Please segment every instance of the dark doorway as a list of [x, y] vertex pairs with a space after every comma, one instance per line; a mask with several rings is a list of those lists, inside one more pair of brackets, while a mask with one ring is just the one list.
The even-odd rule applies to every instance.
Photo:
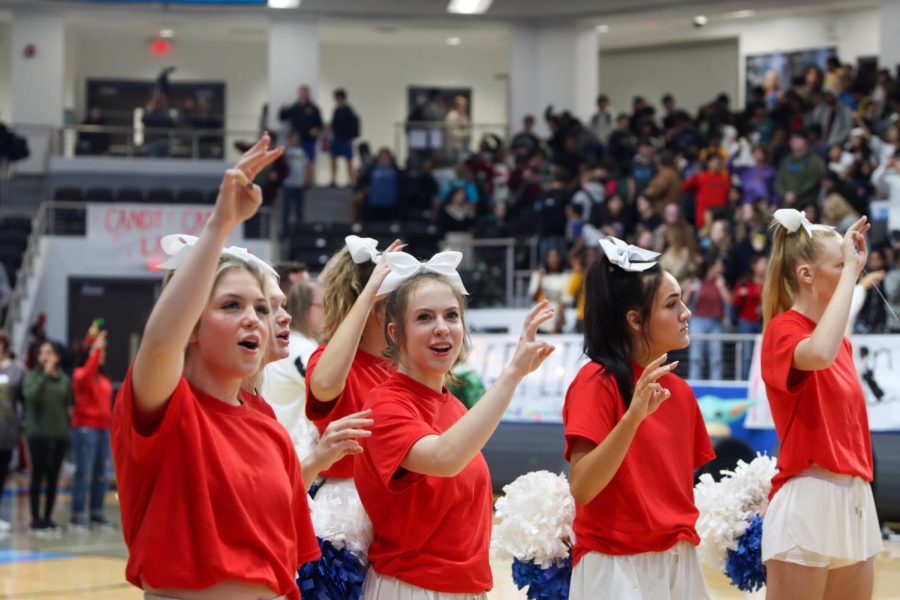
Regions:
[[71, 348], [77, 352], [88, 329], [94, 319], [103, 317], [108, 333], [108, 344], [106, 373], [115, 384], [122, 381], [137, 349], [146, 320], [159, 293], [161, 279], [116, 279], [94, 278], [69, 278], [69, 300], [68, 337]]

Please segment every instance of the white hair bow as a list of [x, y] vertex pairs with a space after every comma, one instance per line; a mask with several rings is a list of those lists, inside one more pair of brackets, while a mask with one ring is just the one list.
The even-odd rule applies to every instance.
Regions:
[[377, 250], [377, 240], [370, 238], [362, 238], [355, 235], [350, 235], [345, 238], [345, 242], [347, 246], [354, 263], [358, 264], [366, 262], [371, 260], [374, 263], [378, 263], [380, 254]]
[[633, 272], [641, 272], [649, 269], [656, 265], [656, 260], [661, 254], [654, 251], [644, 249], [633, 245], [629, 245], [617, 238], [609, 236], [599, 241], [601, 247], [610, 262], [626, 271]]
[[[183, 263], [188, 249], [196, 244], [198, 237], [184, 234], [171, 234], [163, 237], [160, 243], [162, 250], [170, 257], [159, 265], [161, 269], [175, 270]], [[250, 264], [257, 264], [265, 273], [275, 276], [278, 280], [278, 273], [268, 262], [250, 253], [249, 249], [236, 246], [231, 246], [222, 249], [222, 255], [226, 255]]]
[[805, 212], [790, 208], [777, 209], [773, 216], [790, 233], [795, 233], [802, 227], [811, 238], [814, 231], [834, 231], [833, 227], [817, 224], [812, 224], [808, 219]]
[[461, 278], [456, 269], [463, 257], [462, 253], [457, 251], [445, 251], [435, 254], [427, 263], [422, 263], [408, 253], [402, 252], [389, 252], [382, 255], [391, 269], [379, 289], [376, 295], [380, 296], [394, 291], [406, 280], [423, 271], [430, 271], [443, 276], [462, 293], [468, 295]]

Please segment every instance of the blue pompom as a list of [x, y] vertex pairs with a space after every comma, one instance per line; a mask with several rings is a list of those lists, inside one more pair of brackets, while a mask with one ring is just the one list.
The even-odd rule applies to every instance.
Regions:
[[558, 561], [549, 567], [544, 568], [532, 561], [521, 561], [514, 558], [512, 566], [512, 579], [520, 590], [528, 586], [527, 596], [528, 600], [567, 600], [569, 595], [569, 588], [572, 569], [570, 557]]
[[328, 540], [318, 539], [322, 555], [320, 559], [304, 564], [297, 572], [297, 583], [303, 600], [328, 600], [337, 599], [358, 600], [361, 596], [366, 570], [365, 564], [354, 554], [345, 548], [339, 550]]
[[752, 519], [746, 530], [737, 540], [737, 550], [728, 550], [727, 555], [725, 573], [734, 585], [743, 591], [748, 592], [756, 591], [764, 586], [766, 582], [766, 569], [761, 559], [762, 518], [757, 513]]

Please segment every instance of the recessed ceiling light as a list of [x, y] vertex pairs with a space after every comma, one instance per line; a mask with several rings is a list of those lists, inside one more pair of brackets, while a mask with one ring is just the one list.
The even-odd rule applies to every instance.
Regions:
[[275, 9], [290, 9], [297, 8], [301, 5], [301, 0], [268, 0], [268, 7]]
[[458, 14], [482, 14], [487, 12], [492, 3], [492, 0], [450, 0], [447, 8], [447, 12]]
[[461, 45], [461, 38], [457, 36], [446, 37], [446, 44], [450, 46], [457, 46]]
[[698, 15], [693, 18], [693, 24], [698, 27], [704, 26], [708, 24], [708, 17], [704, 15]]
[[603, 34], [608, 33], [610, 29], [609, 25], [605, 24], [601, 24], [596, 27], [596, 31], [599, 33]]
[[165, 39], [169, 39], [174, 38], [174, 31], [171, 29], [161, 29], [159, 32], [159, 37]]
[[745, 18], [749, 18], [755, 16], [755, 11], [751, 9], [747, 9], [745, 10], [740, 10], [728, 13], [727, 12], [725, 16], [738, 19]]

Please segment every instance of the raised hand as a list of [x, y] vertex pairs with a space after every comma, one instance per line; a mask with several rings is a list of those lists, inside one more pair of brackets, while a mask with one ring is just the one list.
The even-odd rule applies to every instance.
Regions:
[[[385, 260], [381, 259], [376, 265], [365, 287], [365, 291], [370, 292], [374, 297], [384, 280], [390, 272], [390, 268]], [[397, 238], [383, 253], [396, 252], [400, 251], [405, 245]], [[386, 295], [375, 298], [379, 300]]]
[[264, 134], [258, 141], [241, 156], [235, 167], [226, 171], [216, 202], [213, 216], [227, 226], [232, 228], [251, 217], [255, 214], [262, 202], [262, 192], [258, 185], [252, 184], [255, 177], [268, 165], [281, 156], [284, 148], [280, 147], [273, 150], [268, 150], [270, 139], [268, 134]]
[[331, 422], [322, 435], [313, 451], [311, 459], [321, 471], [329, 468], [345, 456], [360, 454], [363, 450], [357, 439], [371, 437], [371, 432], [367, 428], [372, 426], [374, 422], [370, 417], [372, 413], [371, 409], [367, 409]]
[[869, 230], [871, 226], [868, 222], [866, 216], [863, 216], [847, 230], [843, 238], [841, 247], [845, 266], [853, 266], [858, 274], [862, 271], [867, 261], [868, 251], [865, 235]]
[[522, 332], [513, 356], [507, 368], [518, 377], [523, 377], [536, 370], [555, 349], [552, 345], [546, 342], [536, 340], [536, 334], [540, 325], [552, 318], [555, 312], [548, 301], [544, 300], [534, 306], [525, 319]]
[[661, 404], [670, 396], [670, 391], [656, 382], [661, 376], [675, 369], [679, 361], [663, 365], [668, 356], [664, 354], [647, 365], [642, 375], [638, 378], [626, 416], [634, 419], [639, 423], [658, 409]]

